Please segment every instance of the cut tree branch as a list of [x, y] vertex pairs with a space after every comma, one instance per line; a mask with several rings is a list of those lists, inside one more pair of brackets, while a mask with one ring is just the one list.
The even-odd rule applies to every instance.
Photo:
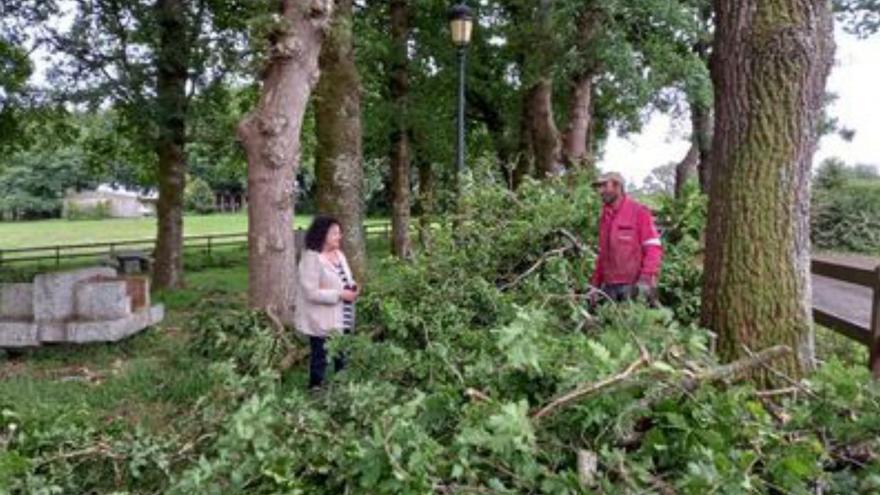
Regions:
[[521, 274], [517, 276], [514, 280], [499, 287], [503, 291], [513, 288], [543, 265], [549, 258], [561, 255], [568, 251], [571, 248], [567, 246], [565, 247], [557, 248], [544, 253], [531, 267]]
[[531, 417], [534, 421], [538, 421], [551, 414], [557, 409], [596, 393], [609, 387], [624, 381], [632, 377], [635, 372], [650, 362], [650, 357], [643, 348], [640, 357], [621, 372], [598, 382], [581, 385], [572, 391], [565, 394], [559, 397], [537, 411], [532, 413]]
[[[766, 349], [749, 357], [738, 360], [725, 365], [714, 367], [697, 374], [691, 374], [682, 378], [677, 387], [670, 387], [669, 390], [692, 392], [703, 384], [742, 377], [749, 371], [760, 366], [764, 366], [771, 361], [790, 353], [792, 349], [783, 345], [778, 345]], [[551, 414], [557, 409], [584, 398], [615, 385], [629, 380], [641, 368], [650, 362], [650, 357], [644, 348], [639, 359], [634, 362], [621, 372], [598, 382], [581, 385], [574, 390], [556, 399], [532, 414], [532, 419], [537, 421]], [[637, 404], [642, 408], [649, 408], [659, 401], [668, 397], [662, 394], [643, 399]]]

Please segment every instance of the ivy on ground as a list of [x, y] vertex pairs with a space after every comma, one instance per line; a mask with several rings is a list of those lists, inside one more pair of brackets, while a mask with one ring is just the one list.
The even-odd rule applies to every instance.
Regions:
[[[585, 304], [599, 205], [587, 178], [555, 183], [527, 183], [516, 195], [499, 186], [474, 188], [465, 197], [460, 218], [432, 233], [430, 241], [411, 262], [389, 262], [379, 269], [360, 305], [357, 336], [331, 341], [331, 352], [346, 352], [349, 365], [316, 394], [289, 384], [281, 350], [290, 345], [268, 318], [238, 310], [208, 310], [193, 322], [192, 354], [207, 361], [218, 385], [166, 436], [130, 430], [112, 424], [100, 429], [58, 418], [39, 424], [20, 424], [12, 401], [4, 400], [0, 426], [0, 483], [14, 493], [88, 492], [209, 494], [462, 493], [870, 493], [880, 491], [880, 390], [865, 370], [831, 360], [807, 380], [779, 390], [759, 391], [739, 380], [734, 367], [722, 367], [712, 354], [710, 334], [692, 323], [699, 309], [693, 300], [700, 274], [694, 260], [702, 212], [699, 197], [690, 196], [691, 205], [668, 204], [663, 215], [692, 215], [696, 218], [672, 218], [661, 292], [668, 309], [649, 309], [637, 304], [607, 305], [591, 314]], [[772, 359], [756, 360], [746, 365], [772, 366]]]

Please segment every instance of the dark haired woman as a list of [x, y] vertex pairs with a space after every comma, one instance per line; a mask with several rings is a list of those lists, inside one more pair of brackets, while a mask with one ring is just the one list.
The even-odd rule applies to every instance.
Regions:
[[[322, 385], [327, 367], [325, 346], [327, 338], [335, 334], [349, 334], [354, 328], [354, 304], [358, 297], [358, 290], [345, 256], [340, 248], [342, 236], [341, 227], [336, 219], [326, 216], [317, 216], [305, 234], [305, 250], [302, 254], [299, 266], [300, 288], [298, 292], [296, 320], [299, 331], [309, 337], [311, 350], [309, 388], [316, 388]], [[334, 358], [335, 371], [339, 371], [344, 365], [343, 357]]]

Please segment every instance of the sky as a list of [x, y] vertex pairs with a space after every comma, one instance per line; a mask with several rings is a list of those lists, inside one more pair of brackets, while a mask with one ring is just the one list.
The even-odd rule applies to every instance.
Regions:
[[[835, 134], [824, 136], [821, 140], [814, 161], [814, 165], [829, 157], [838, 157], [848, 164], [874, 164], [880, 166], [880, 88], [880, 35], [861, 40], [845, 32], [838, 26], [835, 33], [837, 47], [834, 66], [828, 81], [827, 90], [839, 96], [829, 109], [830, 115], [839, 119], [839, 126], [857, 131], [852, 142], [847, 142]], [[690, 124], [686, 121], [676, 121], [665, 115], [654, 114], [644, 127], [642, 133], [625, 138], [614, 135], [607, 141], [605, 154], [599, 165], [603, 171], [615, 170], [621, 172], [630, 184], [641, 185], [653, 168], [682, 159], [689, 148]]]

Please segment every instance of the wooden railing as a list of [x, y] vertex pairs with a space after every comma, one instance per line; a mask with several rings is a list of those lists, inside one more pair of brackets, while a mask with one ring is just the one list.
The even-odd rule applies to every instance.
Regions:
[[[880, 266], [872, 270], [826, 260], [812, 259], [811, 270], [813, 274], [871, 289], [871, 309], [869, 325], [865, 328], [856, 322], [814, 307], [813, 315], [816, 322], [868, 347], [870, 352], [870, 366], [875, 376], [880, 378]], [[57, 267], [62, 260], [92, 257], [110, 256], [117, 252], [137, 250], [152, 251], [155, 245], [155, 239], [139, 239], [92, 243], [55, 245], [0, 249], [0, 266], [13, 263], [53, 260]], [[214, 248], [247, 244], [247, 232], [190, 236], [184, 238], [184, 250], [200, 249], [209, 255]], [[368, 238], [382, 236], [390, 240], [390, 223], [369, 223], [364, 228]]]
[[[59, 266], [62, 260], [81, 258], [98, 258], [124, 251], [144, 251], [151, 252], [155, 246], [155, 239], [134, 239], [92, 243], [66, 244], [0, 249], [0, 266], [16, 263], [42, 261], [54, 261], [55, 265]], [[227, 246], [247, 245], [247, 232], [238, 233], [212, 234], [184, 237], [184, 250], [199, 249], [210, 255], [215, 248]], [[365, 232], [368, 238], [382, 236], [390, 240], [390, 222], [370, 223], [365, 226]]]
[[813, 313], [815, 322], [833, 330], [868, 347], [870, 355], [869, 365], [875, 377], [880, 379], [880, 265], [873, 269], [864, 268], [826, 260], [813, 259], [811, 265], [812, 274], [868, 288], [871, 292], [871, 311], [867, 327], [863, 327], [857, 322], [832, 314], [814, 306]]

